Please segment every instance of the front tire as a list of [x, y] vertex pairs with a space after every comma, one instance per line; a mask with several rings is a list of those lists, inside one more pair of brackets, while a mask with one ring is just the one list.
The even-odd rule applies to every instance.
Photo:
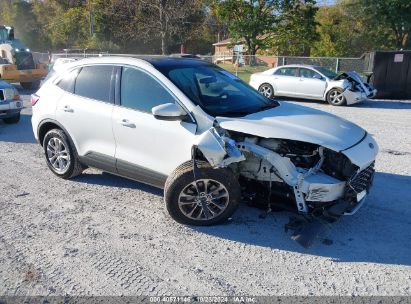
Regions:
[[327, 101], [330, 105], [337, 106], [344, 106], [347, 104], [345, 96], [344, 97], [343, 92], [341, 89], [337, 88], [332, 88], [327, 94]]
[[274, 91], [273, 86], [267, 83], [263, 83], [258, 89], [259, 92], [264, 96], [268, 98], [273, 99], [274, 97]]
[[74, 146], [71, 142], [66, 134], [62, 130], [58, 129], [51, 129], [45, 136], [43, 142], [43, 147], [47, 165], [52, 172], [56, 175], [64, 179], [72, 178], [81, 174], [83, 170], [83, 167], [80, 162], [78, 158], [77, 152]]
[[240, 203], [241, 195], [240, 185], [231, 170], [227, 169], [214, 169], [206, 162], [200, 161], [196, 162], [198, 170], [195, 182], [193, 171], [193, 162], [189, 161], [178, 167], [168, 178], [165, 185], [164, 197], [167, 210], [171, 217], [178, 222], [183, 224], [201, 226], [207, 226], [219, 224], [227, 220], [235, 211]]
[[17, 114], [17, 115], [7, 118], [5, 118], [3, 119], [6, 124], [17, 124], [20, 120], [20, 113]]

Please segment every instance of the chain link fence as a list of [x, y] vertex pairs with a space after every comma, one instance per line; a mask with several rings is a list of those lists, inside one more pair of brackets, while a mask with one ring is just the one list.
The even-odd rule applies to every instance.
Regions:
[[337, 73], [346, 71], [350, 71], [354, 70], [360, 73], [364, 72], [365, 66], [365, 62], [364, 58], [349, 58], [327, 57], [302, 57], [282, 56], [278, 56], [278, 65], [295, 64], [316, 65], [325, 67], [336, 72]]
[[35, 62], [48, 64], [50, 60], [50, 55], [48, 53], [32, 52], [33, 58]]
[[361, 74], [365, 71], [365, 62], [364, 58], [347, 58], [325, 57], [307, 57], [285, 56], [264, 56], [258, 55], [254, 56], [244, 55], [238, 55], [221, 54], [212, 56], [211, 61], [234, 73], [248, 82], [251, 73], [261, 72], [270, 68], [280, 66], [294, 64], [322, 66], [338, 73], [349, 71], [356, 71]]
[[[264, 71], [270, 68], [290, 64], [316, 65], [325, 67], [337, 73], [355, 70], [361, 74], [365, 69], [365, 58], [312, 57], [278, 56], [272, 56], [258, 55], [254, 56], [232, 53], [222, 53], [214, 55], [195, 55], [195, 57], [218, 65], [248, 82], [251, 74]], [[61, 58], [60, 63], [65, 63], [64, 57], [68, 59], [67, 61], [75, 59], [78, 60], [83, 58], [109, 56], [122, 56], [138, 58], [151, 57], [165, 57], [160, 55], [126, 54], [111, 54], [106, 52], [98, 53], [79, 52], [75, 53], [66, 52], [64, 53], [55, 53], [51, 54], [43, 53], [33, 53], [33, 56], [37, 62], [48, 63], [53, 66], [57, 59]], [[170, 56], [173, 57], [180, 57], [178, 54]]]

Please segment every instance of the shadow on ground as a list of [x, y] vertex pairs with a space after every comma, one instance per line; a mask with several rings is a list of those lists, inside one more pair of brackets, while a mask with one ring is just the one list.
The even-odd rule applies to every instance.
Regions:
[[[411, 109], [411, 100], [378, 100], [370, 99], [356, 104], [348, 106], [350, 107], [361, 108], [368, 108], [389, 109]], [[312, 104], [326, 104], [326, 101], [313, 100], [294, 98], [278, 97], [277, 100], [281, 101], [285, 101], [298, 102], [303, 104], [305, 103], [309, 105]]]
[[116, 188], [123, 188], [134, 189], [144, 191], [150, 193], [154, 195], [161, 196], [163, 195], [163, 190], [155, 187], [124, 178], [109, 173], [103, 172], [100, 174], [92, 174], [85, 171], [83, 174], [75, 178], [73, 181], [94, 185], [99, 185]]
[[375, 183], [371, 193], [367, 199], [367, 204], [356, 214], [352, 216], [346, 216], [329, 228], [327, 238], [332, 241], [332, 245], [325, 245], [320, 239], [310, 248], [306, 250], [289, 238], [291, 233], [285, 234], [283, 225], [288, 222], [290, 214], [283, 212], [272, 213], [265, 219], [258, 218], [262, 211], [244, 206], [240, 208], [233, 218], [231, 224], [212, 227], [194, 227], [196, 231], [217, 237], [256, 246], [278, 249], [328, 257], [337, 262], [360, 262], [405, 265], [411, 265], [411, 213], [408, 208], [411, 198], [408, 188], [411, 183], [411, 176], [406, 176], [377, 172], [375, 179]]
[[33, 134], [31, 122], [31, 115], [25, 114], [21, 114], [21, 120], [16, 124], [5, 124], [0, 118], [0, 141], [6, 142], [17, 143], [27, 143], [31, 144], [36, 143], [36, 141]]
[[[406, 176], [377, 172], [375, 178], [375, 183], [371, 193], [367, 199], [367, 203], [356, 215], [343, 217], [340, 221], [329, 227], [326, 239], [332, 241], [331, 245], [320, 238], [310, 249], [305, 249], [289, 238], [291, 233], [285, 234], [284, 226], [288, 221], [291, 214], [286, 212], [277, 212], [269, 214], [265, 219], [259, 218], [263, 211], [258, 209], [242, 205], [227, 224], [209, 227], [191, 227], [194, 231], [220, 238], [249, 245], [283, 250], [327, 257], [337, 262], [358, 262], [405, 265], [411, 265], [411, 212], [407, 206], [411, 200], [410, 193], [408, 187], [411, 183], [411, 176]], [[145, 191], [158, 196], [163, 196], [163, 190], [106, 173], [100, 174], [86, 174], [74, 179], [78, 182], [120, 188], [127, 188]]]

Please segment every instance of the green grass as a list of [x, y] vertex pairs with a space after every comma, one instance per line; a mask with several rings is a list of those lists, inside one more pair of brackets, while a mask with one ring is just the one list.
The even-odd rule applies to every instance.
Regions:
[[220, 67], [226, 70], [235, 75], [237, 70], [237, 76], [247, 83], [249, 82], [251, 74], [264, 71], [270, 68], [263, 66], [244, 66], [236, 68], [233, 64], [218, 64]]

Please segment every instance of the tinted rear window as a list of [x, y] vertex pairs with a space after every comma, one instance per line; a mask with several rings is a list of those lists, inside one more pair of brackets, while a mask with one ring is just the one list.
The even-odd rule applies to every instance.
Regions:
[[75, 82], [75, 88], [74, 93], [78, 95], [92, 99], [98, 100], [106, 102], [111, 102], [111, 80], [113, 68], [112, 66], [103, 65], [101, 66], [87, 66], [82, 68]]
[[278, 69], [274, 74], [276, 75], [287, 76], [296, 76], [296, 74], [297, 68], [282, 68]]
[[74, 93], [74, 86], [76, 78], [80, 70], [81, 69], [75, 69], [63, 77], [57, 84], [57, 86], [66, 91], [72, 93]]

